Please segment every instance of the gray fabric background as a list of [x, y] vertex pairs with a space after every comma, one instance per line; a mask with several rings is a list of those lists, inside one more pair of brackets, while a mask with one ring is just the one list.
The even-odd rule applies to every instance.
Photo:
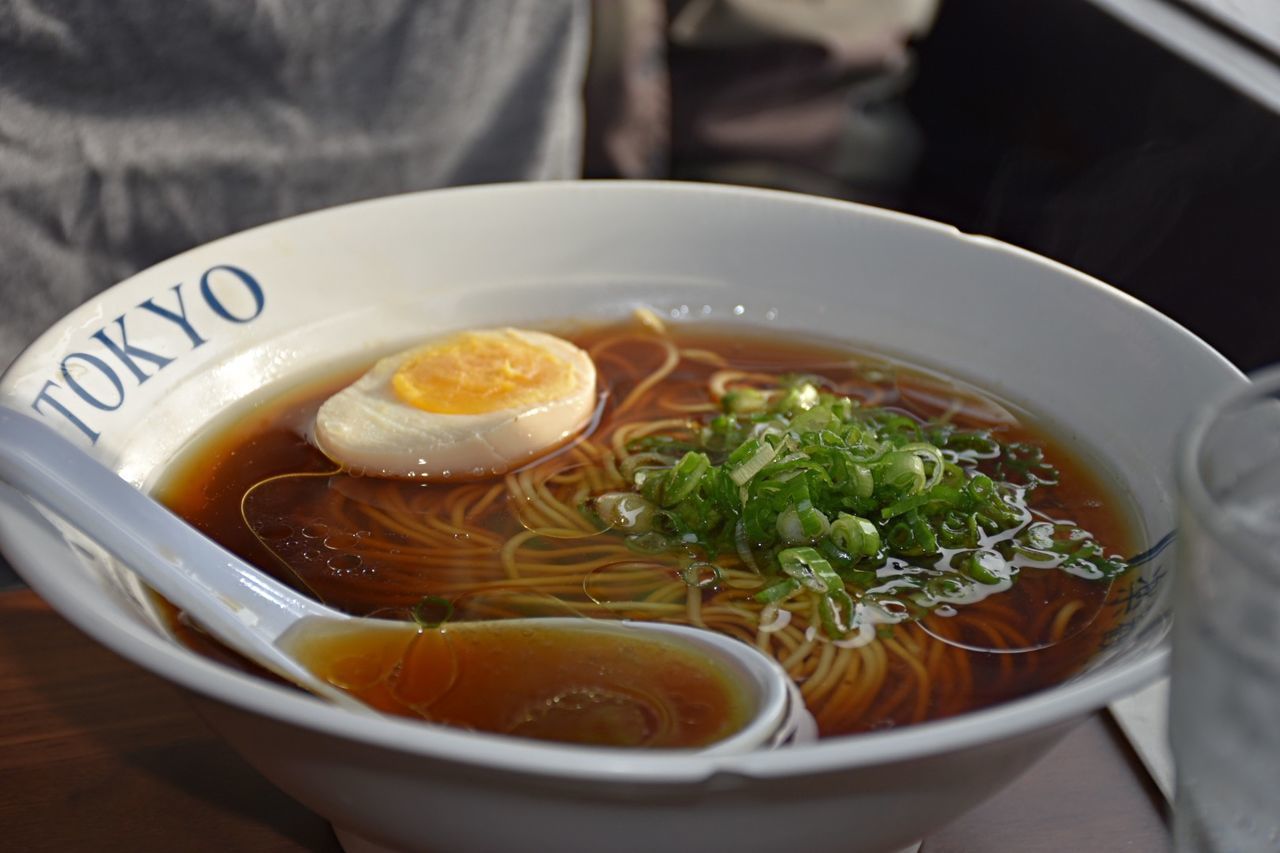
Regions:
[[[588, 0], [15, 0], [0, 0], [0, 370], [56, 319], [97, 292], [164, 258], [221, 236], [283, 217], [363, 198], [447, 185], [578, 176], [581, 154], [581, 90], [587, 53]], [[0, 558], [0, 588], [15, 582]]]
[[0, 0], [0, 370], [46, 326], [97, 291], [161, 259], [220, 236], [275, 219], [352, 200], [438, 186], [511, 180], [571, 178], [578, 174], [588, 9], [584, 0], [84, 0]]

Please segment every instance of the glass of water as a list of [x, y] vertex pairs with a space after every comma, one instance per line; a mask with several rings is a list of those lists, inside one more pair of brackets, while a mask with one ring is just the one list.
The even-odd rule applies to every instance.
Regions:
[[1204, 411], [1186, 431], [1178, 463], [1180, 498], [1180, 545], [1176, 592], [1170, 732], [1177, 774], [1174, 831], [1177, 851], [1280, 851], [1280, 367], [1255, 375], [1253, 384]]

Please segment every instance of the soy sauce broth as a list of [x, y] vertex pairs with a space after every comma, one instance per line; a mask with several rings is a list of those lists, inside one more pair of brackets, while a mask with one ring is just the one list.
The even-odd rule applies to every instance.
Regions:
[[[458, 536], [451, 547], [433, 552], [430, 566], [414, 571], [401, 562], [380, 563], [368, 551], [360, 562], [351, 559], [352, 536], [367, 533], [384, 556], [406, 547], [396, 531], [365, 530], [342, 520], [343, 493], [368, 489], [371, 480], [342, 473], [305, 439], [318, 405], [359, 373], [349, 372], [284, 393], [222, 424], [183, 454], [157, 489], [157, 497], [212, 538], [279, 579], [349, 613], [404, 619], [423, 596], [444, 595], [461, 579], [476, 586], [499, 588], [509, 580], [495, 548]], [[1119, 615], [1107, 605], [1110, 583], [1084, 580], [1059, 571], [1024, 571], [1011, 590], [961, 609], [958, 618], [929, 617], [925, 624], [904, 623], [849, 662], [849, 679], [820, 704], [811, 704], [823, 736], [873, 730], [954, 716], [1044, 689], [1081, 671]], [[960, 427], [991, 427], [1002, 441], [1035, 442], [1062, 472], [1061, 483], [1039, 491], [1032, 508], [1040, 518], [1068, 519], [1092, 532], [1111, 554], [1133, 554], [1138, 532], [1128, 505], [1087, 465], [1025, 412], [966, 384], [846, 347], [789, 341], [774, 336], [677, 325], [671, 333], [681, 349], [717, 353], [743, 371], [818, 374], [856, 398], [927, 420], [945, 416]], [[287, 473], [313, 473], [278, 498], [280, 529], [291, 536], [288, 561], [250, 530], [241, 515], [241, 499], [259, 480]], [[612, 425], [615, 407], [661, 358], [651, 347], [623, 342], [595, 362], [607, 398], [599, 430]], [[685, 360], [655, 391], [653, 406], [628, 411], [627, 418], [669, 418], [669, 409], [697, 402], [714, 368], [693, 358]], [[386, 481], [395, 501], [447, 520], [465, 483], [427, 484]], [[500, 497], [469, 521], [477, 532], [502, 540], [525, 532]], [[616, 327], [594, 327], [559, 333], [587, 350], [626, 331]], [[789, 669], [802, 691], [808, 691], [826, 672], [820, 654]], [[175, 622], [180, 640], [206, 654], [228, 660], [228, 653], [199, 632]], [[706, 588], [702, 607], [712, 607], [724, 590]], [[982, 650], [994, 641], [1034, 651]], [[860, 695], [861, 684], [875, 681], [875, 691]], [[581, 600], [565, 599], [570, 613]], [[759, 638], [738, 634], [747, 643]]]
[[380, 711], [470, 730], [584, 745], [681, 749], [709, 746], [743, 729], [752, 713], [752, 701], [721, 661], [659, 638], [620, 635], [590, 628], [512, 623], [461, 623], [452, 627], [420, 629], [412, 625], [357, 629], [328, 627], [308, 632], [304, 624], [282, 643], [313, 673]]

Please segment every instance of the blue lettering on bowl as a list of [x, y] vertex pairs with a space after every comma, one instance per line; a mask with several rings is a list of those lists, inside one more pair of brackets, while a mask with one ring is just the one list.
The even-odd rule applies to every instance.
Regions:
[[[140, 386], [185, 353], [202, 346], [209, 339], [196, 328], [185, 301], [182, 282], [169, 287], [172, 298], [165, 294], [150, 297], [89, 335], [87, 343], [94, 342], [100, 353], [81, 350], [68, 353], [60, 360], [57, 372], [62, 384], [52, 379], [45, 382], [30, 407], [42, 416], [55, 415], [63, 418], [95, 444], [101, 434], [86, 419], [94, 412], [111, 412], [119, 409], [127, 402], [128, 388], [112, 363], [118, 364]], [[266, 300], [264, 290], [254, 276], [239, 267], [223, 264], [207, 269], [199, 279], [199, 290], [205, 304], [217, 319], [239, 325], [251, 322], [262, 314]], [[171, 324], [185, 339], [175, 336], [175, 348], [161, 352], [135, 345], [129, 341], [128, 322], [140, 310]], [[248, 295], [250, 304], [237, 304], [232, 298], [236, 287]]]

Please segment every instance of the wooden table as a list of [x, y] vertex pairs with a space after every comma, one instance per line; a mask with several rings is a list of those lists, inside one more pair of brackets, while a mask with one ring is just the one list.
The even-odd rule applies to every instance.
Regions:
[[[340, 851], [327, 823], [276, 790], [211, 733], [191, 709], [181, 692], [89, 640], [27, 590], [0, 591], [0, 850], [29, 851], [183, 850], [188, 851]], [[981, 808], [926, 840], [922, 853], [1025, 853], [1075, 851], [1164, 851], [1169, 845], [1162, 800], [1110, 719], [1099, 714], [1087, 721], [1026, 775]]]

